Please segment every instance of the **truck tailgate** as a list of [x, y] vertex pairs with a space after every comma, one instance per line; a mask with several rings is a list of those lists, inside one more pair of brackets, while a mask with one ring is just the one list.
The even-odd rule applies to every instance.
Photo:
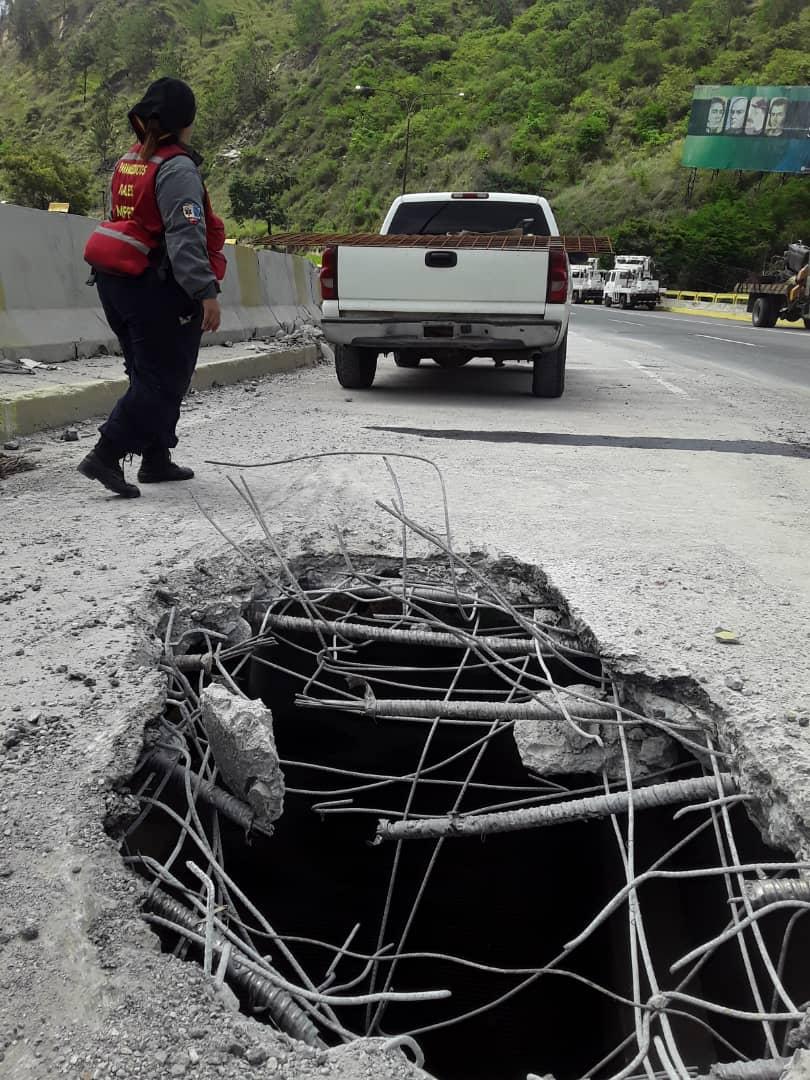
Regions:
[[549, 256], [546, 250], [525, 251], [437, 248], [380, 248], [344, 246], [338, 248], [338, 302], [340, 311], [368, 311], [407, 314], [475, 314], [540, 316], [544, 315]]

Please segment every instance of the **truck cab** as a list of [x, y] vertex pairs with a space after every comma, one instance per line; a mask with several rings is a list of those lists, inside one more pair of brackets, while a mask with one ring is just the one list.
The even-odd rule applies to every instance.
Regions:
[[572, 287], [572, 303], [579, 303], [592, 302], [601, 304], [603, 299], [605, 276], [605, 272], [600, 269], [598, 258], [591, 257], [583, 264], [572, 265], [571, 269]]
[[655, 267], [652, 257], [639, 255], [617, 255], [613, 269], [608, 273], [603, 292], [603, 303], [607, 308], [615, 304], [624, 309], [645, 306], [651, 309], [655, 308], [660, 298], [660, 283], [655, 277]]

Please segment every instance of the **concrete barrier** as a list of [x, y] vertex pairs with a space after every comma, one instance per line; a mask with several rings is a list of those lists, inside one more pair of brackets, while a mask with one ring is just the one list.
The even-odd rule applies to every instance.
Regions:
[[[57, 214], [6, 204], [0, 207], [0, 355], [9, 358], [28, 357], [50, 363], [119, 351], [118, 344], [106, 322], [95, 289], [85, 285], [90, 270], [81, 258], [87, 238], [97, 224], [96, 220], [68, 214]], [[297, 323], [319, 319], [318, 289], [315, 268], [304, 258], [228, 244], [224, 250], [229, 264], [222, 291], [223, 320], [219, 333], [205, 337], [212, 344], [270, 336]]]

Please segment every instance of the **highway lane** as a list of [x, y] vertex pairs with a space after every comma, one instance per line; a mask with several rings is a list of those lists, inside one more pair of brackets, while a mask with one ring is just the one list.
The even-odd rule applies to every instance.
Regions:
[[646, 348], [664, 351], [683, 368], [701, 369], [707, 361], [739, 376], [770, 384], [777, 383], [810, 388], [810, 333], [799, 324], [796, 329], [776, 328], [759, 330], [748, 323], [697, 315], [684, 315], [661, 311], [608, 309], [593, 305], [574, 305], [571, 324], [573, 337], [601, 338], [617, 345], [624, 340], [633, 356], [645, 352]]

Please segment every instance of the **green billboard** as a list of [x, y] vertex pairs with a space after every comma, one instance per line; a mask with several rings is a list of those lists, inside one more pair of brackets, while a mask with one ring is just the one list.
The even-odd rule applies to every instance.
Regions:
[[682, 160], [684, 167], [810, 174], [810, 86], [696, 86], [694, 92], [688, 129]]

